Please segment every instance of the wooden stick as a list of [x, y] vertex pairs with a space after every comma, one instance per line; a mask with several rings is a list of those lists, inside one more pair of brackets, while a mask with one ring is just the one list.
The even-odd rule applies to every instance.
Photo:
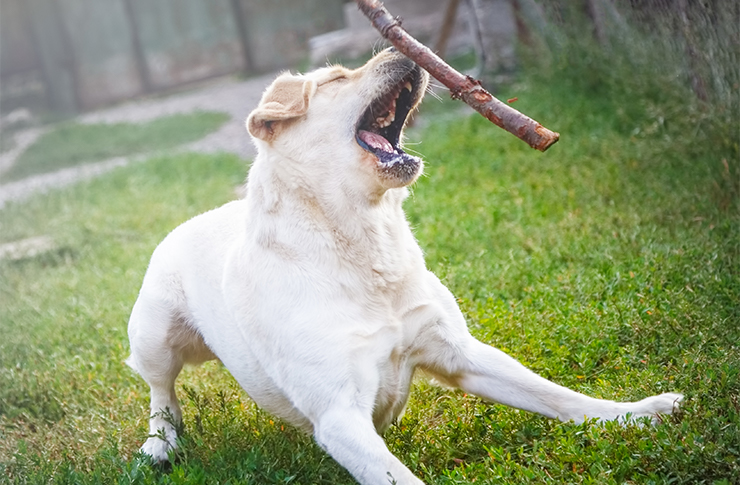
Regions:
[[460, 73], [448, 65], [428, 48], [419, 42], [404, 30], [399, 19], [393, 17], [379, 0], [355, 0], [358, 6], [384, 38], [391, 42], [397, 49], [426, 70], [449, 89], [453, 99], [461, 99], [493, 123], [518, 137], [534, 148], [544, 152], [559, 139], [559, 134], [544, 127], [539, 123], [498, 100], [482, 87], [480, 81]]

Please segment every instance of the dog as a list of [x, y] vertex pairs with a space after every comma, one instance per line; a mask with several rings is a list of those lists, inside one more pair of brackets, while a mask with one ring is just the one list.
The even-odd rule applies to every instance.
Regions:
[[150, 434], [141, 452], [163, 462], [176, 445], [176, 427], [182, 416], [173, 384], [183, 365], [219, 359], [258, 405], [312, 435], [318, 444], [363, 485], [423, 483], [388, 450], [380, 434], [404, 411], [415, 370], [421, 369], [441, 383], [490, 400], [564, 421], [609, 420], [656, 416], [673, 412], [683, 396], [670, 392], [628, 404], [591, 398], [541, 378], [503, 352], [473, 338], [451, 292], [428, 269], [401, 207], [410, 186], [422, 172], [423, 160], [403, 151], [402, 135], [405, 124], [427, 91], [428, 75], [413, 62], [392, 48], [380, 52], [363, 66], [353, 70], [333, 65], [303, 75], [281, 74], [265, 91], [260, 103], [247, 119], [247, 128], [259, 150], [248, 175], [245, 197], [193, 218], [172, 231], [155, 250], [130, 317], [129, 334], [131, 353], [127, 363], [141, 374], [151, 388]]

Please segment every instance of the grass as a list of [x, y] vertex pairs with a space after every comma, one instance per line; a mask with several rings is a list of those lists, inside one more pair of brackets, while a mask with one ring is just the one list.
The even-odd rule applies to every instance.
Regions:
[[16, 145], [13, 137], [13, 133], [10, 133], [6, 131], [2, 131], [0, 134], [0, 154], [12, 150]]
[[4, 182], [20, 179], [32, 175], [120, 156], [127, 156], [165, 150], [190, 142], [195, 141], [216, 130], [229, 119], [228, 114], [217, 112], [198, 112], [187, 114], [180, 114], [162, 117], [145, 123], [84, 124], [72, 123], [63, 123], [57, 128], [43, 136], [23, 153], [12, 168], [2, 176]]
[[[417, 183], [406, 208], [430, 268], [454, 291], [476, 337], [505, 350], [548, 379], [598, 397], [627, 401], [677, 389], [687, 396], [681, 412], [652, 427], [560, 423], [417, 381], [405, 416], [384, 435], [391, 450], [427, 483], [727, 484], [740, 482], [740, 328], [740, 212], [722, 185], [722, 156], [682, 142], [680, 127], [653, 126], [651, 118], [626, 119], [600, 99], [585, 96], [565, 85], [516, 86], [500, 97], [519, 97], [517, 107], [562, 134], [562, 140], [543, 155], [476, 116], [433, 122], [411, 138], [424, 140], [413, 147], [428, 159], [427, 175]], [[152, 250], [167, 232], [187, 218], [232, 199], [247, 170], [235, 157], [182, 154], [126, 167], [96, 180], [13, 205], [0, 212], [0, 242], [49, 234], [59, 248], [41, 255], [0, 264], [0, 477], [13, 484], [150, 484], [324, 484], [353, 483], [349, 476], [308, 438], [256, 407], [221, 366], [213, 362], [184, 372], [177, 383], [186, 422], [181, 451], [170, 470], [150, 466], [135, 453], [146, 437], [147, 386], [122, 363], [127, 353], [126, 322]]]

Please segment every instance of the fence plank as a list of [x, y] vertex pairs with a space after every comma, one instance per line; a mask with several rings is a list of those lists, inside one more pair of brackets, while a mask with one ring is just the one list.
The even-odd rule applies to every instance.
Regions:
[[169, 87], [239, 70], [245, 68], [237, 27], [232, 15], [233, 11], [229, 0], [132, 0], [135, 16], [153, 87], [160, 88]]

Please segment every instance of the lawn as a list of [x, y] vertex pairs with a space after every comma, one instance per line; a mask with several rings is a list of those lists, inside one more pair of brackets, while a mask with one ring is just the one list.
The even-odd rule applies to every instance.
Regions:
[[[680, 391], [687, 397], [680, 412], [654, 427], [559, 423], [417, 380], [405, 415], [383, 436], [391, 450], [427, 483], [731, 484], [740, 482], [740, 219], [734, 185], [726, 183], [724, 156], [682, 138], [681, 127], [656, 122], [656, 117], [631, 118], [565, 84], [546, 88], [522, 83], [499, 97], [519, 97], [517, 107], [563, 134], [560, 142], [543, 155], [479, 117], [442, 117], [436, 107], [410, 138], [427, 162], [426, 175], [416, 185], [405, 207], [430, 267], [457, 296], [474, 335], [506, 351], [543, 376], [596, 397], [633, 401], [659, 392]], [[254, 406], [223, 367], [214, 362], [184, 371], [177, 383], [186, 423], [180, 452], [172, 468], [152, 467], [136, 453], [147, 434], [148, 395], [144, 382], [125, 366], [127, 319], [153, 248], [176, 224], [234, 198], [248, 167], [235, 157], [180, 154], [122, 168], [101, 178], [8, 207], [0, 213], [0, 243], [43, 235], [52, 238], [57, 248], [39, 255], [0, 262], [0, 477], [13, 484], [214, 484], [352, 484], [352, 478], [307, 437]]]
[[102, 161], [109, 158], [142, 154], [166, 150], [200, 139], [219, 128], [229, 118], [228, 114], [216, 112], [197, 112], [166, 116], [142, 123], [83, 124], [71, 122], [62, 123], [44, 135], [24, 152], [9, 171], [2, 175], [3, 183], [34, 175], [85, 163]]

